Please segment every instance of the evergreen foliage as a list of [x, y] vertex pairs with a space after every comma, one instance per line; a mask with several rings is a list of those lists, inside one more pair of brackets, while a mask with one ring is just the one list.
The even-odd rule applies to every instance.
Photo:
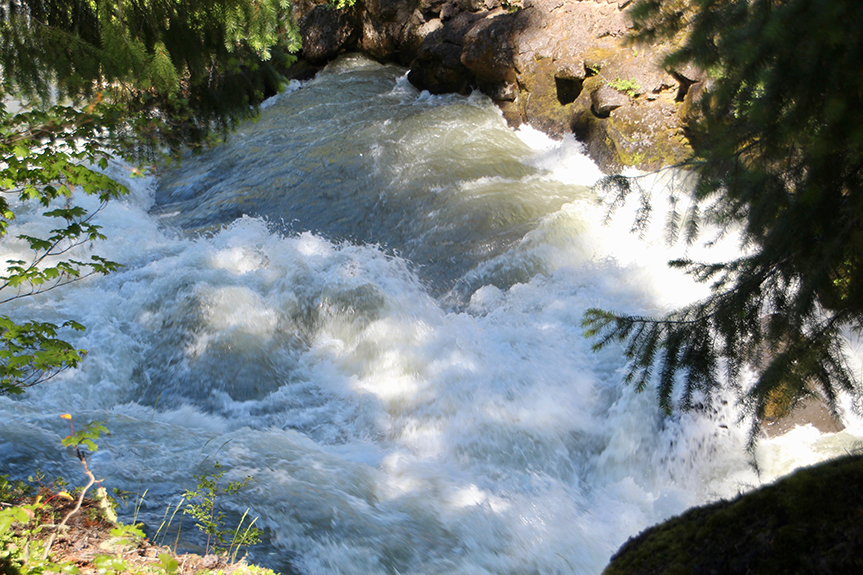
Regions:
[[[657, 375], [659, 403], [667, 411], [710, 401], [724, 381], [740, 389], [740, 373], [746, 365], [757, 367], [757, 382], [741, 396], [754, 420], [753, 441], [771, 401], [794, 401], [817, 389], [835, 413], [838, 392], [847, 391], [859, 398], [862, 383], [847, 365], [842, 330], [863, 327], [863, 74], [863, 3], [853, 0], [640, 0], [633, 8], [637, 41], [670, 40], [676, 48], [665, 59], [669, 68], [690, 62], [712, 76], [701, 102], [703, 115], [691, 130], [698, 154], [685, 165], [695, 180], [690, 209], [669, 213], [669, 233], [694, 241], [707, 223], [725, 230], [741, 228], [745, 255], [729, 262], [707, 263], [685, 260], [670, 262], [703, 282], [711, 282], [712, 296], [657, 319], [590, 310], [583, 321], [589, 335], [597, 338], [596, 348], [620, 339], [632, 360], [627, 377], [641, 390]], [[635, 179], [607, 178], [602, 187], [617, 204], [635, 191], [646, 205], [649, 195]], [[641, 226], [650, 210], [641, 210]]]
[[[45, 208], [44, 216], [59, 224], [46, 237], [16, 236], [30, 251], [30, 257], [6, 260], [5, 272], [0, 272], [0, 305], [48, 291], [92, 275], [114, 271], [120, 265], [95, 255], [75, 260], [73, 255], [79, 246], [105, 239], [93, 219], [107, 202], [127, 192], [126, 188], [103, 173], [112, 155], [140, 158], [166, 151], [170, 153], [207, 144], [213, 134], [224, 133], [239, 120], [251, 116], [266, 93], [279, 89], [279, 68], [290, 63], [301, 43], [286, 0], [0, 0], [0, 238], [4, 238], [15, 215], [36, 201]], [[57, 337], [62, 328], [85, 329], [79, 322], [67, 321], [62, 326], [38, 321], [17, 322], [0, 314], [0, 394], [17, 393], [79, 363], [85, 354]], [[72, 202], [76, 192], [99, 197], [100, 207], [90, 212]]]
[[48, 100], [55, 91], [57, 99], [77, 100], [99, 98], [122, 104], [129, 111], [127, 121], [135, 117], [135, 135], [150, 144], [168, 144], [175, 148], [198, 143], [213, 129], [228, 130], [237, 120], [253, 115], [252, 107], [279, 87], [279, 69], [291, 63], [300, 45], [299, 32], [290, 17], [288, 0], [6, 0], [0, 3], [0, 64], [3, 70], [3, 90], [7, 95]]

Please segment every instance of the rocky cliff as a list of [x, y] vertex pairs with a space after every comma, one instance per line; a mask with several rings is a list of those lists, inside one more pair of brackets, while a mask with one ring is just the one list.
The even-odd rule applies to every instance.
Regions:
[[482, 91], [497, 103], [512, 126], [526, 123], [556, 137], [570, 132], [586, 144], [588, 152], [607, 172], [630, 166], [651, 169], [678, 162], [690, 153], [686, 133], [686, 116], [701, 89], [703, 77], [692, 69], [664, 70], [659, 65], [660, 50], [654, 47], [628, 45], [626, 38], [631, 24], [625, 9], [631, 0], [359, 0], [352, 8], [336, 9], [318, 0], [300, 0], [294, 7], [303, 38], [304, 65], [321, 65], [344, 51], [361, 51], [381, 61], [393, 61], [410, 68], [409, 79], [416, 87], [435, 93]]

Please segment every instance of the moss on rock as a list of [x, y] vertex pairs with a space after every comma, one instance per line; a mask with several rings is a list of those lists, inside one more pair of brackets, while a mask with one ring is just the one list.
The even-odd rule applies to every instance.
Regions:
[[704, 573], [773, 575], [863, 573], [863, 456], [855, 455], [802, 470], [785, 479], [731, 501], [723, 501], [695, 509], [648, 530], [626, 543], [611, 560], [603, 575], [670, 575]]
[[571, 104], [561, 104], [558, 94], [555, 78], [556, 67], [551, 59], [543, 58], [536, 60], [529, 69], [518, 76], [518, 81], [521, 91], [516, 101], [522, 116], [528, 119], [529, 123], [539, 130], [554, 136], [561, 136], [567, 130], [571, 111]]
[[599, 118], [588, 105], [576, 106], [571, 122], [571, 127], [577, 138], [586, 143], [589, 155], [605, 170], [611, 172], [627, 167], [635, 167], [645, 170], [652, 170], [679, 163], [691, 156], [692, 150], [681, 126], [668, 118], [674, 119], [672, 103], [664, 105], [652, 102], [646, 107], [632, 97], [629, 104], [613, 110], [607, 118]]

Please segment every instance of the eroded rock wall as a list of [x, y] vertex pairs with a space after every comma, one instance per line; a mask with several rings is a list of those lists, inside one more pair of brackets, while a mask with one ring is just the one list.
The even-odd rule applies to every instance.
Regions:
[[679, 162], [690, 153], [684, 125], [694, 108], [691, 99], [699, 93], [703, 78], [696, 70], [663, 70], [659, 65], [660, 51], [651, 47], [629, 45], [625, 40], [631, 24], [625, 10], [630, 0], [523, 0], [523, 4], [501, 4], [501, 0], [362, 0], [350, 8], [338, 10], [311, 0], [304, 0], [295, 6], [304, 41], [303, 57], [311, 64], [321, 64], [345, 51], [359, 50], [379, 60], [397, 62], [410, 68], [409, 79], [416, 87], [435, 93], [467, 93], [477, 88], [497, 102], [511, 125], [525, 123], [556, 137], [571, 132], [585, 144], [591, 156], [608, 172], [626, 166], [652, 169]]

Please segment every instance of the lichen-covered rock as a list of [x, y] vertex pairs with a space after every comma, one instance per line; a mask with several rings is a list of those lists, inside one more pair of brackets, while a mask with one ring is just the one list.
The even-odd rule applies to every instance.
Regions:
[[563, 103], [567, 100], [560, 97], [555, 75], [557, 68], [552, 58], [537, 58], [524, 73], [519, 74], [518, 79], [521, 90], [518, 94], [516, 102], [524, 120], [532, 126], [544, 132], [554, 136], [560, 136], [567, 132], [574, 107], [573, 102]]
[[627, 104], [629, 96], [603, 82], [600, 86], [594, 89], [591, 93], [591, 112], [598, 118], [608, 118], [613, 110], [615, 110]]
[[471, 0], [363, 0], [344, 16], [334, 17], [334, 11], [300, 0], [306, 15], [301, 19], [305, 57], [317, 62], [354, 46], [379, 60], [394, 61], [410, 66], [409, 80], [419, 88], [434, 93], [482, 91], [498, 103], [511, 125], [527, 123], [555, 137], [572, 132], [585, 143], [589, 152], [604, 169], [611, 171], [625, 165], [649, 169], [682, 160], [690, 151], [683, 127], [698, 116], [700, 94], [708, 81], [698, 69], [661, 70], [657, 53], [648, 47], [629, 46], [625, 41], [630, 25], [626, 12], [627, 0]]

